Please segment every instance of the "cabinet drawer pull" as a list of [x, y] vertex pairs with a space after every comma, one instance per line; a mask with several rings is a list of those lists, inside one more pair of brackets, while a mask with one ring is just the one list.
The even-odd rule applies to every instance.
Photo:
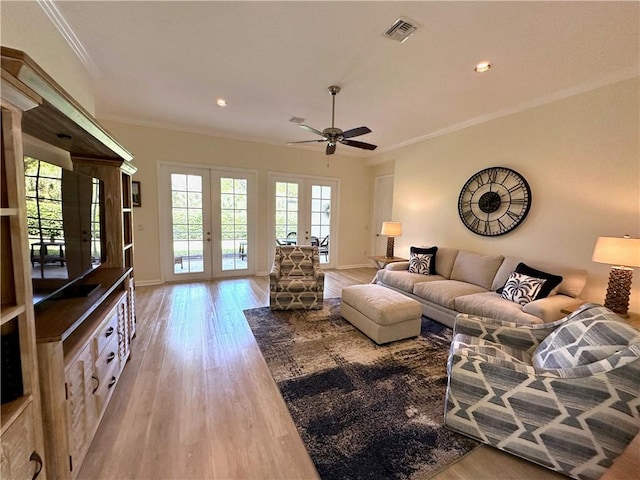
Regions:
[[114, 327], [110, 326], [106, 331], [105, 333], [105, 337], [108, 337], [112, 335], [114, 331]]
[[117, 380], [115, 376], [112, 376], [112, 378], [108, 385], [108, 387], [109, 389], [115, 385], [116, 384], [116, 380]]
[[100, 383], [99, 379], [94, 375], [93, 374], [91, 378], [96, 382], [96, 385], [92, 392], [92, 394], [96, 394], [94, 393], [98, 390]]
[[31, 454], [30, 459], [30, 461], [36, 462], [37, 468], [32, 478], [32, 480], [36, 480], [38, 476], [39, 476], [41, 472], [43, 467], [43, 463], [42, 459], [39, 454], [35, 451]]
[[108, 364], [112, 361], [113, 361], [116, 355], [114, 352], [110, 352], [106, 359], [106, 363]]

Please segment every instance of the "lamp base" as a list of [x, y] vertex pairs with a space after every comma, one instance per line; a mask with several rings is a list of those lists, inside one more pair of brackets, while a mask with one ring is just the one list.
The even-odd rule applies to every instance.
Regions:
[[629, 268], [621, 267], [612, 267], [610, 274], [604, 306], [620, 316], [628, 316], [628, 311], [633, 271]]
[[385, 257], [388, 258], [393, 258], [394, 256], [394, 237], [388, 237], [387, 240], [386, 254]]

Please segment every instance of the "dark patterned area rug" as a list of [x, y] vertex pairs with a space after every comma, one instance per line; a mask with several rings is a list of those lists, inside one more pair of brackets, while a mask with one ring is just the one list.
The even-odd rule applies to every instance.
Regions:
[[446, 363], [452, 335], [451, 329], [423, 318], [421, 337], [378, 346], [340, 316], [340, 299], [327, 299], [322, 311], [271, 311], [268, 307], [245, 310], [245, 315], [264, 357], [288, 407], [309, 453], [322, 479], [427, 479], [473, 450], [479, 443], [443, 428], [443, 415], [447, 376]]

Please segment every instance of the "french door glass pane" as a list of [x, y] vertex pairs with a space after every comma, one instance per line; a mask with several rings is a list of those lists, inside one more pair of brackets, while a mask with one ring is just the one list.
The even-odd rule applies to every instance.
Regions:
[[247, 269], [248, 249], [247, 239], [248, 221], [248, 179], [228, 178], [220, 178], [221, 210], [221, 246], [222, 270], [238, 270]]
[[331, 186], [312, 185], [311, 190], [311, 243], [317, 245], [319, 251], [321, 263], [328, 263], [330, 257], [329, 238], [331, 215]]
[[203, 272], [204, 268], [203, 258], [204, 252], [204, 236], [202, 196], [203, 182], [202, 176], [198, 175], [177, 174], [173, 173], [171, 177], [171, 187], [172, 209], [174, 272], [176, 274]]
[[297, 242], [298, 230], [298, 183], [276, 182], [275, 205], [276, 203], [275, 214], [275, 231], [277, 241], [283, 244], [294, 244]]

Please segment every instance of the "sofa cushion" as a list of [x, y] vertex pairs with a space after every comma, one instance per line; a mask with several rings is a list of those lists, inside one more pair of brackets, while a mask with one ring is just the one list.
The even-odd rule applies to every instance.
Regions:
[[435, 258], [433, 254], [423, 254], [419, 253], [411, 252], [410, 256], [408, 273], [416, 273], [426, 275], [431, 275], [430, 267], [432, 262]]
[[[432, 275], [436, 274], [436, 255], [439, 248], [435, 246], [431, 247], [416, 247], [412, 246], [410, 249], [410, 255], [418, 254], [423, 255], [431, 255], [429, 266], [429, 270], [428, 274], [432, 274]], [[416, 273], [423, 273], [421, 272], [413, 272]]]
[[455, 310], [455, 300], [458, 296], [487, 291], [483, 288], [469, 283], [452, 280], [440, 280], [436, 281], [424, 282], [415, 284], [413, 288], [413, 294], [428, 301], [442, 306], [451, 310]]
[[533, 277], [516, 272], [513, 272], [501, 290], [501, 297], [521, 305], [525, 305], [537, 298], [542, 288], [547, 282], [545, 279]]
[[408, 270], [398, 271], [383, 269], [385, 270], [379, 270], [377, 274], [377, 281], [408, 293], [412, 293], [416, 283], [427, 282], [439, 280], [445, 280], [440, 275], [432, 275], [426, 276], [422, 274], [409, 273]]
[[494, 278], [504, 259], [502, 255], [486, 255], [460, 250], [457, 255], [451, 273], [450, 279], [470, 283], [482, 287], [486, 290], [491, 289]]
[[[494, 292], [483, 292], [462, 296], [455, 299], [455, 310], [461, 313], [483, 317], [488, 317], [499, 320], [513, 322], [519, 324], [543, 323], [543, 319], [523, 311], [521, 306], [513, 302], [502, 298], [501, 295]], [[530, 305], [536, 302], [532, 302]]]
[[436, 269], [436, 273], [447, 279], [450, 279], [454, 263], [459, 251], [460, 250], [452, 248], [444, 247], [439, 247], [437, 257], [438, 257], [438, 261]]
[[519, 263], [526, 263], [527, 266], [562, 277], [562, 281], [557, 288], [557, 293], [567, 295], [574, 298], [579, 298], [586, 284], [587, 273], [585, 269], [572, 268], [528, 259], [523, 259], [519, 257], [506, 257], [495, 276], [491, 289], [495, 291], [504, 285], [509, 276], [516, 268]]

